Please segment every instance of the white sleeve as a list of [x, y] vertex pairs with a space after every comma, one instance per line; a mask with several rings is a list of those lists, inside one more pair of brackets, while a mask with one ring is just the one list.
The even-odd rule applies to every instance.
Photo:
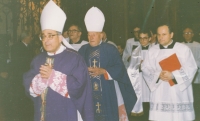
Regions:
[[30, 93], [31, 96], [35, 97], [40, 96], [43, 92], [48, 86], [48, 81], [46, 79], [42, 79], [40, 74], [37, 74], [33, 79], [29, 89]]
[[191, 85], [192, 82], [194, 77], [197, 70], [197, 66], [194, 58], [192, 53], [190, 49], [189, 48], [187, 49], [182, 53], [185, 55], [181, 55], [182, 57], [181, 59], [180, 57], [180, 62], [182, 67], [181, 68], [180, 70], [176, 70], [172, 72], [176, 80], [180, 90], [183, 91], [190, 85]]
[[126, 68], [128, 68], [129, 62], [127, 61], [130, 56], [131, 56], [130, 44], [127, 40], [126, 45], [126, 46], [123, 53], [122, 59]]
[[142, 73], [143, 76], [145, 80], [151, 91], [153, 91], [158, 88], [158, 86], [163, 82], [159, 80], [159, 76], [161, 72], [161, 70], [155, 70], [157, 69], [153, 68], [154, 64], [153, 66], [154, 63], [152, 63], [153, 58], [151, 58], [149, 57], [149, 53], [147, 53], [145, 59], [141, 65]]

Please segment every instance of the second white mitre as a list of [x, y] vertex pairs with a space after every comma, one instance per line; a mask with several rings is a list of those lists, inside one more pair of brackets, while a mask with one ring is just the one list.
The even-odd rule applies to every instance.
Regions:
[[84, 19], [86, 27], [88, 32], [102, 32], [104, 26], [105, 20], [104, 14], [103, 14], [101, 10], [96, 7], [91, 7], [93, 8], [90, 8], [87, 12], [85, 16], [85, 19]]

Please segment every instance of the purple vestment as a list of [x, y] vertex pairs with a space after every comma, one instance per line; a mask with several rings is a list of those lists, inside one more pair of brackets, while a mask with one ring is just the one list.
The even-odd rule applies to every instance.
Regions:
[[[77, 121], [77, 110], [79, 111], [84, 121], [93, 121], [94, 119], [93, 104], [92, 99], [92, 95], [90, 79], [89, 79], [87, 67], [82, 57], [76, 52], [72, 50], [67, 48], [67, 49], [60, 53], [52, 56], [49, 57], [53, 58], [54, 58], [54, 64], [53, 69], [67, 75], [67, 87], [70, 98], [67, 98], [59, 94], [50, 88], [48, 86], [48, 92], [46, 98], [46, 121]], [[25, 74], [24, 75], [24, 84], [25, 88], [29, 95], [30, 95], [29, 89], [33, 79], [38, 73], [39, 75], [39, 69], [42, 64], [43, 66], [46, 60], [47, 59], [45, 58], [50, 56], [45, 52], [39, 55], [35, 58], [34, 59], [31, 64], [31, 69]], [[41, 104], [41, 96], [34, 97], [30, 96], [34, 102], [34, 107], [35, 111], [34, 118], [35, 121], [39, 121], [41, 117], [41, 110], [40, 112]]]

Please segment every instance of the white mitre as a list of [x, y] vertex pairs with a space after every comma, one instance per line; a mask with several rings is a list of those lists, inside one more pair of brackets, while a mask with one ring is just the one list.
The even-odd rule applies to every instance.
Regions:
[[104, 25], [105, 21], [105, 19], [104, 15], [101, 10], [96, 7], [91, 7], [93, 8], [90, 8], [87, 12], [85, 16], [85, 19], [84, 19], [86, 27], [88, 32], [102, 32], [103, 30]]
[[[45, 5], [45, 6], [41, 14], [40, 21], [42, 31], [48, 29], [57, 31], [62, 33], [65, 23], [65, 22], [67, 18], [63, 10], [58, 6], [51, 0]], [[73, 48], [67, 41], [66, 43], [66, 41], [63, 36], [63, 43], [64, 43], [66, 47], [74, 49]]]

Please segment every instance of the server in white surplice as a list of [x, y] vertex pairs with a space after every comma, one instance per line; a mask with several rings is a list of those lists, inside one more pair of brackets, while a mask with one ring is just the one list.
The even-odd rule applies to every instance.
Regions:
[[139, 41], [138, 40], [138, 34], [140, 30], [140, 27], [139, 26], [135, 26], [133, 29], [134, 38], [133, 36], [133, 38], [129, 38], [126, 42], [126, 44], [123, 54], [122, 59], [126, 68], [128, 68], [128, 67], [130, 63], [131, 54], [134, 49], [139, 45], [140, 45]]
[[[150, 48], [145, 59], [142, 64], [142, 69], [143, 75], [151, 91], [150, 98], [150, 107], [149, 120], [160, 121], [191, 121], [195, 119], [193, 104], [193, 96], [192, 87], [191, 83], [197, 70], [197, 66], [195, 60], [191, 51], [186, 45], [176, 42], [172, 40], [173, 34], [169, 25], [167, 24], [163, 24], [158, 27], [157, 31], [157, 35], [159, 44], [156, 45]], [[171, 68], [175, 69], [170, 71], [167, 70]], [[177, 65], [177, 69], [173, 67]], [[170, 60], [176, 60], [174, 61], [168, 61]], [[163, 67], [163, 61], [165, 65]]]
[[129, 77], [131, 81], [133, 87], [136, 93], [137, 97], [137, 101], [131, 113], [132, 116], [139, 116], [143, 115], [143, 102], [149, 102], [150, 92], [150, 91], [142, 75], [141, 67], [141, 63], [145, 60], [145, 56], [148, 51], [148, 50], [151, 46], [150, 45], [151, 36], [150, 35], [150, 31], [147, 29], [142, 29], [139, 33], [139, 39], [140, 45], [133, 50], [131, 57], [130, 64], [127, 70], [128, 72]]

